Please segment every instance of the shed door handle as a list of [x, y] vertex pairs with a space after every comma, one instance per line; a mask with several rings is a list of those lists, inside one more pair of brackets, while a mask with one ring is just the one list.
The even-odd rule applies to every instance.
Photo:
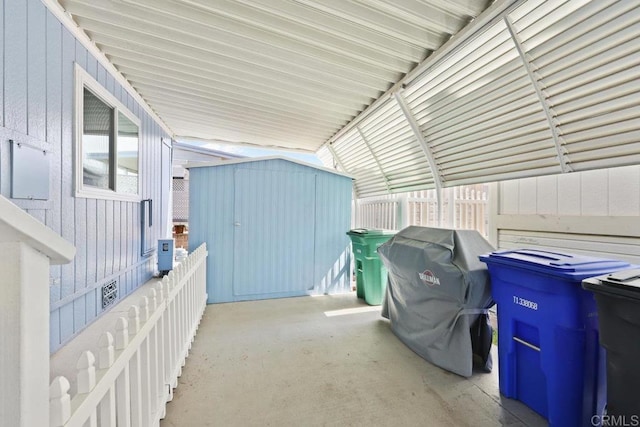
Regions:
[[241, 225], [240, 222], [234, 222], [234, 226], [239, 227]]

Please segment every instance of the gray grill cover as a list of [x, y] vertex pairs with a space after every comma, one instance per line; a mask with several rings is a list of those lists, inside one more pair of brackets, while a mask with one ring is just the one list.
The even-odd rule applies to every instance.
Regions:
[[[402, 230], [377, 250], [388, 271], [388, 284], [381, 314], [390, 320], [392, 330], [405, 344], [422, 357], [438, 366], [466, 377], [471, 376], [473, 367], [472, 340], [470, 330], [475, 321], [487, 323], [486, 310], [493, 305], [488, 272], [485, 264], [479, 261], [478, 256], [493, 251], [493, 247], [475, 230], [454, 230], [411, 226]], [[484, 358], [485, 370], [491, 371], [490, 341], [491, 329], [488, 325], [488, 345], [486, 341], [487, 329], [483, 329], [484, 337], [480, 358]]]

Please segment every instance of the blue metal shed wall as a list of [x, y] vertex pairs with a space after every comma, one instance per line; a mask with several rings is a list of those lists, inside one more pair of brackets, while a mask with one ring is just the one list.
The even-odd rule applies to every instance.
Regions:
[[159, 125], [150, 117], [81, 44], [45, 7], [39, 0], [0, 0], [0, 88], [0, 174], [0, 194], [10, 199], [10, 153], [9, 138], [50, 151], [50, 197], [48, 201], [11, 200], [76, 246], [77, 254], [73, 264], [51, 267], [51, 333], [50, 350], [55, 351], [101, 313], [101, 296], [98, 292], [101, 285], [110, 280], [118, 280], [120, 298], [150, 278], [155, 268], [154, 257], [142, 258], [140, 254], [140, 218], [139, 203], [73, 197], [74, 192], [73, 181], [74, 62], [76, 62], [141, 119], [140, 139], [141, 151], [141, 185], [143, 198], [153, 198], [155, 207], [151, 236], [154, 242], [160, 235], [161, 209], [161, 138], [168, 137]]
[[233, 277], [234, 260], [233, 256], [234, 238], [234, 179], [233, 166], [223, 167], [194, 168], [189, 170], [189, 251], [206, 241], [208, 254], [207, 265], [207, 281], [208, 303], [223, 300], [226, 296], [223, 289], [215, 284], [232, 284]]
[[[206, 241], [209, 251], [208, 266], [208, 285], [209, 303], [225, 301], [274, 297], [264, 287], [264, 283], [281, 277], [283, 269], [288, 272], [310, 264], [308, 294], [336, 293], [350, 290], [349, 270], [350, 264], [350, 244], [346, 233], [350, 225], [351, 193], [352, 186], [349, 178], [291, 162], [276, 159], [237, 164], [190, 169], [190, 231], [189, 244], [191, 250]], [[243, 199], [275, 200], [279, 206], [291, 206], [290, 212], [300, 215], [300, 202], [287, 195], [299, 193], [302, 182], [308, 183], [308, 179], [290, 180], [280, 187], [265, 191], [261, 183], [236, 187], [236, 174], [240, 171], [261, 171], [296, 173], [314, 177], [315, 193], [307, 215], [313, 218], [312, 232], [286, 238], [265, 238], [269, 235], [280, 236], [288, 231], [299, 232], [304, 229], [291, 224], [296, 218], [284, 218], [277, 212], [250, 212], [257, 228], [270, 231], [261, 236], [256, 236], [255, 245], [248, 252], [281, 254], [275, 263], [264, 265], [252, 263], [250, 253], [243, 254], [240, 261], [234, 260], [235, 235], [237, 218], [234, 212], [237, 205], [235, 197], [241, 190]], [[265, 278], [263, 283], [256, 283], [251, 295], [233, 295], [234, 269], [244, 269], [241, 273], [261, 275]], [[312, 254], [292, 249], [291, 244], [312, 238]], [[288, 293], [284, 290], [279, 296], [301, 295], [300, 291]], [[299, 280], [307, 280], [306, 275]]]
[[320, 293], [335, 293], [350, 291], [350, 268], [351, 250], [350, 241], [345, 233], [349, 230], [351, 223], [351, 213], [352, 181], [342, 176], [322, 172], [317, 175], [316, 188], [316, 221], [315, 244], [315, 261], [314, 281]]

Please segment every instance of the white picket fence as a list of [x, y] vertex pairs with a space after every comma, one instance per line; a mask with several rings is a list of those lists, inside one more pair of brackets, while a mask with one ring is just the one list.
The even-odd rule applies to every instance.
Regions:
[[488, 185], [471, 185], [446, 188], [442, 190], [441, 206], [438, 206], [436, 190], [427, 190], [396, 194], [369, 199], [358, 199], [354, 208], [355, 214], [353, 228], [377, 228], [393, 230], [398, 230], [410, 225], [415, 225], [431, 227], [443, 227], [459, 229], [475, 229], [487, 237], [488, 229]]
[[356, 225], [352, 228], [372, 228], [392, 230], [398, 229], [400, 214], [400, 201], [396, 195], [380, 197], [368, 200], [356, 200], [357, 208], [353, 210], [357, 212]]
[[61, 376], [55, 378], [50, 385], [50, 427], [115, 426], [122, 427], [157, 426], [165, 414], [166, 403], [172, 399], [173, 393], [186, 360], [206, 305], [206, 245], [204, 244], [194, 251], [153, 289], [128, 311], [128, 318], [120, 317], [115, 324], [115, 334], [106, 331], [99, 339], [97, 359], [90, 351], [83, 352], [77, 363], [77, 393], [72, 398], [69, 393], [70, 385], [68, 380]]

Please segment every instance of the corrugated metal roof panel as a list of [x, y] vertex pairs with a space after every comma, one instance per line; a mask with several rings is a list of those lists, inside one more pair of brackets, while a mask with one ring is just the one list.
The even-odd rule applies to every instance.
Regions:
[[636, 42], [640, 32], [640, 5], [630, 1], [586, 2], [566, 15], [557, 9], [549, 11], [544, 20], [527, 25], [520, 22], [515, 23], [525, 44], [532, 47], [529, 52], [532, 62], [539, 64], [537, 71], [551, 103], [566, 154], [573, 170], [583, 170], [600, 167], [634, 164], [640, 155], [640, 140], [634, 138], [640, 130], [640, 108], [637, 101], [640, 93], [640, 45]]
[[[640, 46], [636, 43], [640, 33], [640, 6], [630, 1], [603, 1], [571, 0], [555, 2], [529, 0], [490, 23], [456, 48], [430, 65], [423, 73], [406, 82], [402, 94], [435, 162], [441, 185], [446, 186], [541, 175], [566, 171], [631, 164], [640, 156], [640, 108], [637, 103], [640, 86]], [[401, 157], [397, 164], [404, 167], [406, 147], [398, 147], [397, 132], [380, 132], [373, 147], [395, 186], [394, 176], [388, 166], [389, 157]], [[385, 116], [376, 111], [359, 120], [378, 130], [385, 121]], [[416, 160], [426, 166], [425, 155], [418, 150], [412, 153]], [[399, 129], [403, 127], [401, 118], [393, 124]], [[339, 136], [333, 144], [341, 144]]]
[[419, 189], [630, 164], [640, 155], [640, 109], [635, 101], [640, 93], [640, 5], [630, 0], [498, 0], [488, 6], [488, 0], [350, 0], [298, 0], [290, 3], [267, 0], [120, 0], [116, 1], [60, 0], [61, 4], [171, 128], [179, 135], [316, 151], [325, 141], [329, 146], [321, 150], [323, 160], [356, 176], [359, 196], [414, 189]]
[[[389, 1], [299, 0], [295, 2], [262, 0], [114, 0], [98, 2], [85, 0], [59, 0], [59, 2], [148, 103], [179, 137], [192, 137], [315, 151], [337, 131], [485, 9], [489, 0], [420, 1], [416, 0]], [[198, 107], [184, 110], [190, 99], [197, 101]], [[300, 137], [300, 132], [311, 123], [307, 137]], [[243, 121], [241, 114], [246, 105], [249, 113]], [[283, 132], [274, 132], [273, 127], [281, 127]]]

